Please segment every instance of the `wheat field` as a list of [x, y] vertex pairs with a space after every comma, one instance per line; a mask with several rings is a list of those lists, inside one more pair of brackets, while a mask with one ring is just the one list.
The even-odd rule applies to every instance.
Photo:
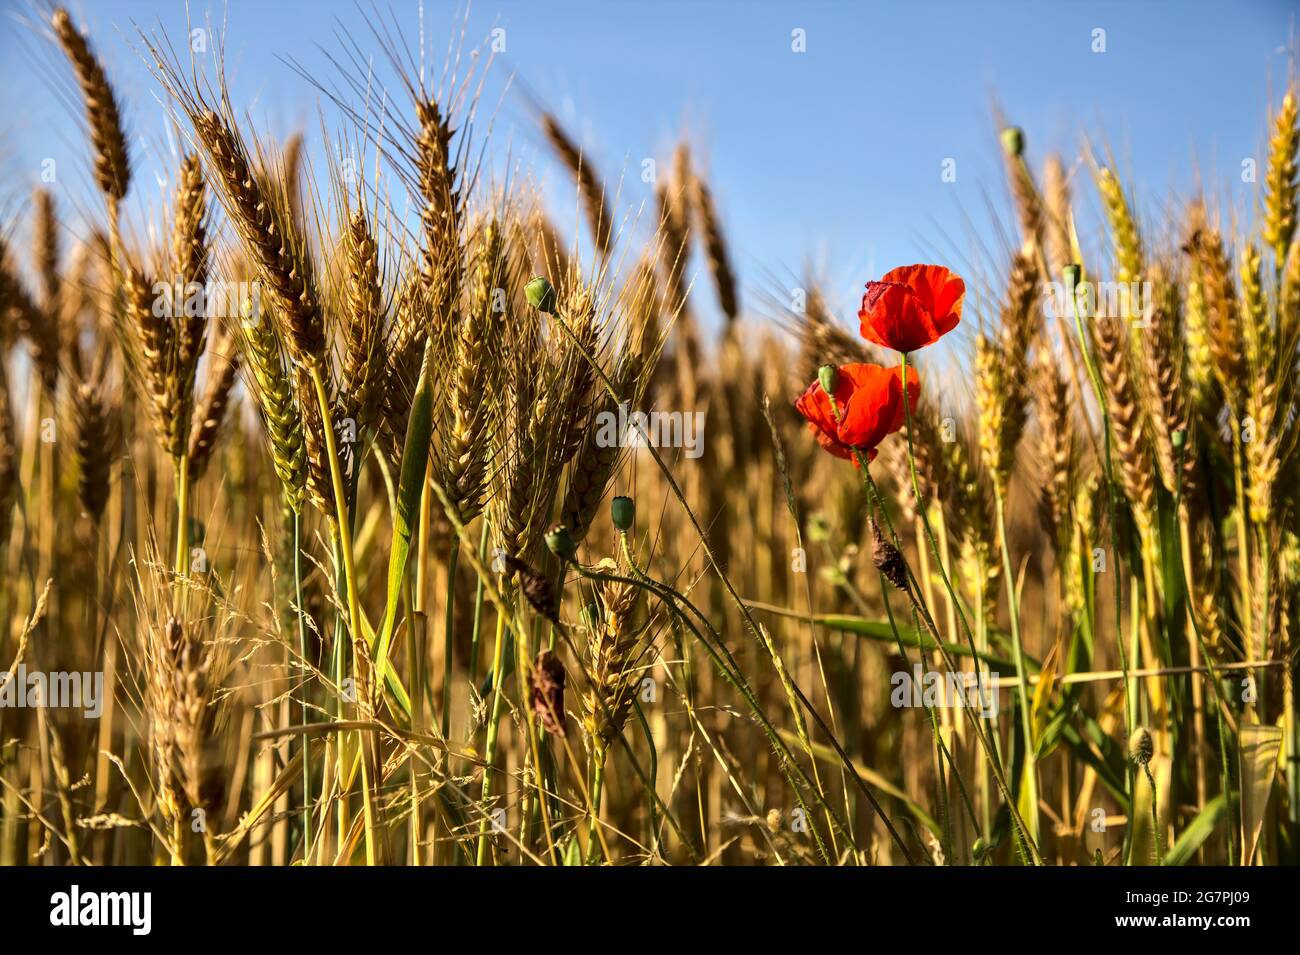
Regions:
[[[1010, 243], [997, 262], [968, 275], [955, 260], [869, 276], [858, 320], [811, 270], [793, 292], [739, 274], [715, 191], [689, 140], [662, 158], [653, 204], [629, 214], [576, 138], [543, 103], [528, 104], [533, 130], [570, 174], [568, 209], [550, 208], [530, 176], [499, 183], [486, 173], [478, 76], [494, 68], [488, 48], [427, 75], [383, 26], [356, 41], [402, 67], [400, 85], [380, 91], [357, 69], [315, 91], [346, 101], [342, 126], [304, 132], [351, 145], [361, 162], [310, 165], [302, 136], [282, 141], [252, 127], [230, 95], [223, 63], [143, 28], [135, 38], [181, 144], [163, 207], [144, 212], [126, 101], [77, 18], [52, 8], [31, 26], [84, 117], [84, 157], [100, 196], [84, 220], [46, 187], [2, 204], [0, 275], [0, 863], [7, 865], [1279, 865], [1300, 859], [1300, 758], [1295, 691], [1300, 603], [1300, 242], [1296, 241], [1298, 110], [1293, 89], [1259, 107], [1270, 132], [1251, 216], [1193, 195], [1152, 216], [1106, 148], [1042, 156], [1016, 126], [1002, 130]], [[1083, 235], [1082, 203], [1101, 209], [1101, 230]]]

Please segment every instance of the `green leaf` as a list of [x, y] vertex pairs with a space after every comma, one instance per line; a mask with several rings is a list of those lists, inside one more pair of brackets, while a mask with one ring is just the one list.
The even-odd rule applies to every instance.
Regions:
[[[813, 616], [812, 620], [816, 624], [830, 629], [865, 637], [874, 641], [895, 644], [895, 638], [888, 621], [875, 621], [851, 615], [826, 614]], [[897, 630], [902, 643], [906, 647], [918, 648], [927, 652], [936, 650], [938, 645], [933, 638], [924, 633], [900, 624]], [[984, 653], [976, 653], [978, 658], [1000, 672], [1015, 673], [1015, 667], [1011, 661]], [[971, 657], [971, 651], [965, 644], [945, 642], [943, 646], [952, 656]]]
[[1221, 793], [1209, 801], [1205, 806], [1179, 836], [1164, 858], [1163, 866], [1182, 866], [1189, 862], [1208, 837], [1214, 832], [1220, 821], [1227, 815], [1228, 803], [1226, 795]]
[[[372, 645], [377, 669], [392, 688], [396, 676], [389, 667], [388, 656], [396, 624], [398, 608], [414, 526], [418, 515], [428, 461], [432, 427], [432, 395], [429, 373], [430, 345], [426, 342], [419, 381], [413, 401], [404, 442], [388, 570], [386, 607], [382, 627]], [[410, 702], [403, 691], [395, 692], [406, 713], [410, 715]]]
[[581, 847], [575, 837], [570, 836], [566, 842], [562, 851], [562, 862], [564, 866], [570, 867], [583, 866]]

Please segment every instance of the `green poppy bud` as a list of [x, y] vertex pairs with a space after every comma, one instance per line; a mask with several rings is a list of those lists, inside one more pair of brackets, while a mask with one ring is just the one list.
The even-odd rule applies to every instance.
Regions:
[[525, 290], [527, 300], [530, 306], [539, 311], [550, 314], [554, 313], [556, 302], [555, 290], [549, 281], [543, 276], [537, 276], [528, 282]]
[[616, 529], [622, 532], [626, 532], [632, 528], [635, 518], [635, 505], [633, 500], [626, 496], [615, 496], [611, 502], [611, 519]]
[[821, 365], [818, 371], [818, 378], [822, 388], [829, 396], [835, 393], [838, 383], [838, 369], [833, 365], [829, 364]]
[[555, 525], [545, 534], [545, 542], [548, 549], [553, 553], [565, 560], [571, 560], [576, 555], [577, 545], [568, 530], [562, 525]]
[[1018, 158], [1023, 154], [1024, 146], [1024, 135], [1021, 127], [1011, 126], [1001, 130], [1001, 143], [1006, 153], [1013, 158]]

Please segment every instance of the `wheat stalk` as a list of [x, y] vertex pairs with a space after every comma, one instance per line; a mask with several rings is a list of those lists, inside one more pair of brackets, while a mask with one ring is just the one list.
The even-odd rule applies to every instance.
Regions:
[[1098, 189], [1102, 197], [1104, 210], [1110, 226], [1116, 264], [1116, 282], [1129, 283], [1143, 278], [1143, 254], [1139, 234], [1128, 199], [1117, 176], [1109, 168], [1103, 167], [1097, 171], [1096, 180]]
[[[591, 679], [588, 688], [581, 698], [585, 729], [600, 755], [622, 733], [644, 671], [643, 658], [652, 646], [647, 623], [638, 619], [643, 600], [641, 588], [632, 583], [601, 581], [596, 589], [596, 603], [589, 608], [587, 621], [588, 639], [585, 647], [586, 667]], [[618, 564], [607, 559], [595, 565], [597, 570], [609, 574], [620, 574]]]

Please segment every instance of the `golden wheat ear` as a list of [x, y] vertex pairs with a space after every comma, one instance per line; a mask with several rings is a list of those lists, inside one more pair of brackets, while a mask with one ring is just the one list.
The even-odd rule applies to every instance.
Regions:
[[326, 348], [324, 320], [310, 260], [301, 236], [295, 230], [281, 190], [267, 189], [253, 173], [243, 141], [225, 118], [213, 110], [196, 107], [190, 118], [210, 162], [228, 214], [274, 300], [275, 317], [281, 321], [296, 360], [309, 369], [318, 367], [324, 359]]
[[189, 464], [191, 479], [197, 481], [202, 477], [211, 460], [231, 402], [234, 386], [240, 374], [240, 354], [230, 337], [224, 337], [214, 345], [210, 355], [206, 382], [202, 396], [196, 408], [188, 448]]
[[471, 307], [457, 330], [449, 402], [434, 456], [434, 467], [447, 494], [449, 503], [457, 512], [462, 523], [467, 523], [482, 510], [487, 478], [489, 455], [488, 429], [490, 421], [489, 411], [499, 365], [499, 353], [492, 341], [495, 323], [510, 321], [509, 313], [495, 311], [499, 291], [507, 282], [507, 253], [503, 232], [498, 222], [491, 220], [483, 227], [479, 245]]
[[102, 379], [81, 381], [70, 399], [73, 424], [75, 469], [77, 480], [77, 498], [83, 511], [96, 523], [100, 522], [109, 498], [112, 457], [112, 449], [116, 442], [115, 409], [111, 406]]
[[96, 181], [103, 194], [114, 202], [120, 202], [126, 195], [130, 180], [127, 144], [115, 95], [101, 64], [91, 49], [85, 36], [75, 27], [67, 10], [61, 7], [55, 9], [51, 17], [50, 24], [57, 40], [72, 65], [81, 89], [95, 155], [94, 164]]
[[1272, 250], [1276, 269], [1280, 271], [1284, 268], [1297, 224], [1297, 197], [1296, 193], [1297, 151], [1300, 146], [1300, 131], [1297, 127], [1297, 102], [1294, 90], [1288, 90], [1275, 116], [1269, 143], [1269, 161], [1265, 181], [1264, 221], [1262, 231], [1264, 242]]
[[345, 402], [342, 417], [354, 419], [358, 430], [368, 429], [373, 423], [383, 386], [382, 378], [386, 356], [383, 337], [385, 314], [378, 247], [363, 209], [359, 209], [351, 216], [344, 240], [346, 279], [346, 298], [344, 310], [346, 321], [344, 356], [342, 368]]
[[450, 119], [432, 97], [417, 101], [418, 136], [416, 142], [416, 164], [422, 201], [421, 218], [423, 230], [424, 282], [433, 297], [436, 319], [444, 325], [453, 322], [451, 312], [459, 302], [462, 265], [461, 230], [462, 209], [458, 185], [458, 171], [453, 164]]
[[5, 553], [13, 526], [13, 515], [19, 489], [19, 454], [14, 423], [13, 406], [5, 362], [0, 361], [0, 554]]
[[606, 200], [605, 189], [589, 158], [569, 136], [556, 118], [551, 113], [544, 113], [542, 117], [543, 132], [554, 150], [573, 176], [592, 231], [593, 242], [600, 258], [604, 260], [610, 256], [613, 240], [613, 222]]
[[35, 300], [19, 277], [4, 236], [0, 233], [0, 342], [9, 342], [14, 332], [26, 339], [43, 388], [51, 396], [58, 386], [60, 342], [56, 320], [45, 312]]
[[734, 322], [739, 314], [739, 295], [728, 243], [724, 234], [712, 192], [705, 180], [697, 174], [691, 177], [692, 195], [692, 204], [698, 216], [708, 263], [714, 282], [720, 307], [728, 322]]

